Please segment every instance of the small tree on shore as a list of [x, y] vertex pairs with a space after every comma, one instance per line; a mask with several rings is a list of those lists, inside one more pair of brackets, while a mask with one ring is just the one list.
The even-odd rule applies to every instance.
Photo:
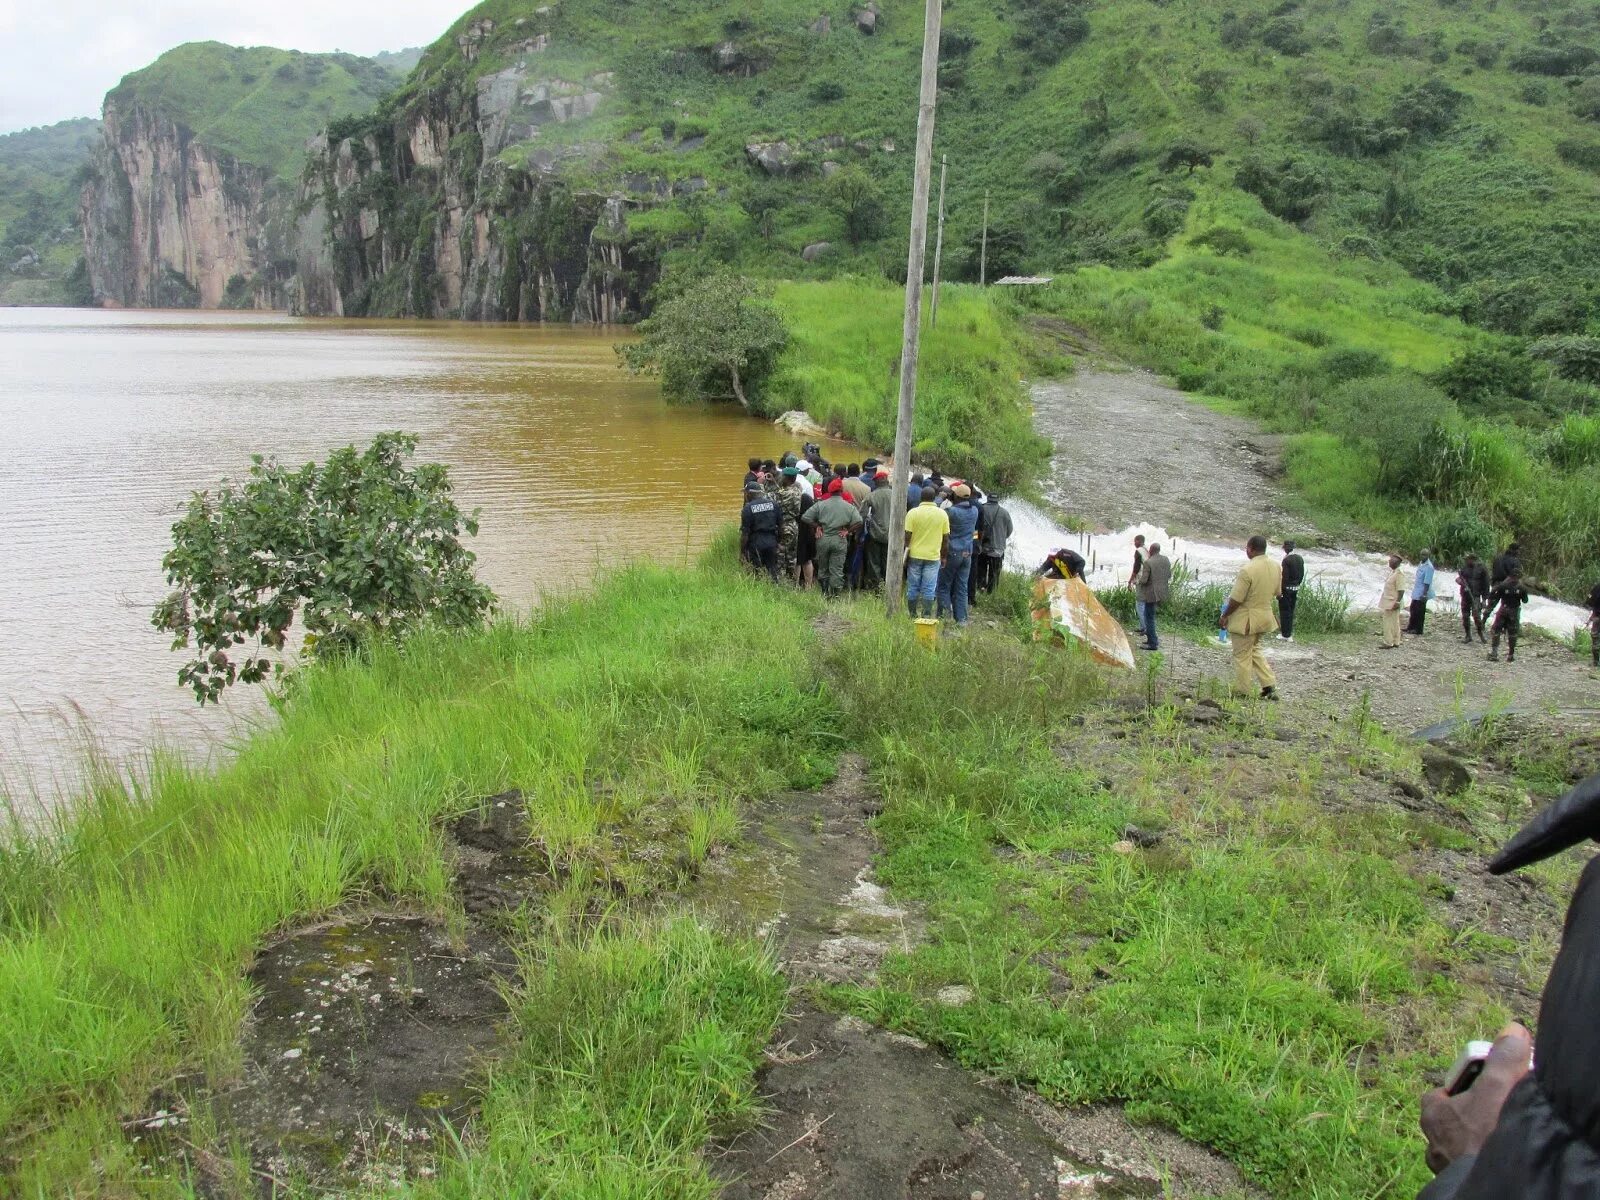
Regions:
[[659, 304], [652, 315], [639, 325], [641, 341], [616, 348], [622, 365], [636, 373], [659, 374], [667, 399], [682, 402], [734, 398], [747, 410], [751, 408], [750, 394], [771, 372], [789, 337], [781, 316], [770, 301], [768, 290], [745, 278], [717, 274], [697, 281]]
[[383, 433], [364, 452], [351, 445], [330, 453], [326, 464], [289, 469], [270, 458], [255, 455], [246, 481], [195, 494], [173, 529], [173, 547], [162, 561], [173, 592], [156, 607], [151, 623], [174, 636], [173, 649], [193, 648], [194, 656], [179, 672], [179, 682], [192, 688], [200, 702], [216, 701], [233, 682], [259, 683], [285, 669], [264, 652], [284, 650], [296, 615], [315, 646], [352, 644], [367, 636], [395, 634], [412, 622], [430, 618], [458, 628], [478, 625], [495, 604], [494, 593], [473, 576], [475, 556], [460, 539], [477, 533], [476, 517], [460, 513], [444, 465], [407, 465], [418, 441], [413, 434]]

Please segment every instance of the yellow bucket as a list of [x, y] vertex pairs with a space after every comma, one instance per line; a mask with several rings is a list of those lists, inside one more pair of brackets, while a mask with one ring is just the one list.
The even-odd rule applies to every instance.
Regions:
[[916, 639], [921, 644], [930, 648], [937, 645], [939, 638], [939, 620], [931, 618], [919, 618], [914, 621]]

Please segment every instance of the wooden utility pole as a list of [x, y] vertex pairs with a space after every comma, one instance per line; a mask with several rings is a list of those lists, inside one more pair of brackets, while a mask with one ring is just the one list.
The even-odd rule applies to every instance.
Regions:
[[943, 240], [944, 236], [947, 165], [947, 155], [941, 155], [941, 170], [938, 209], [936, 244], [933, 273], [930, 321], [932, 327], [936, 327], [939, 306]]
[[980, 286], [986, 286], [987, 280], [987, 250], [989, 223], [990, 193], [986, 190], [984, 199], [983, 224], [980, 265]]
[[932, 151], [936, 110], [938, 63], [942, 18], [942, 0], [925, 0], [926, 7], [912, 211], [903, 330], [903, 344], [899, 381], [899, 395], [892, 482], [892, 498], [885, 586], [886, 610], [892, 618], [899, 609], [903, 583], [906, 501], [908, 491], [921, 320], [921, 297], [924, 278]]

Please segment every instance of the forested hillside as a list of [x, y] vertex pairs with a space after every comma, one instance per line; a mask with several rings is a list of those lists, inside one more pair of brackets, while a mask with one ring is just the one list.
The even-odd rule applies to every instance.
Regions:
[[[1600, 9], [1585, 3], [1500, 4], [1491, 0], [1308, 0], [1304, 3], [1005, 0], [946, 6], [937, 150], [950, 161], [946, 275], [974, 279], [985, 195], [991, 203], [990, 273], [1053, 273], [1059, 284], [1031, 301], [1222, 403], [1236, 404], [1294, 435], [1290, 471], [1320, 525], [1356, 522], [1411, 550], [1433, 542], [1451, 555], [1520, 534], [1550, 581], [1577, 588], [1600, 532], [1600, 501], [1584, 480], [1600, 463], [1600, 425], [1590, 416], [1600, 345], [1586, 340], [1600, 302]], [[677, 280], [722, 269], [787, 278], [903, 274], [921, 2], [631, 0], [488, 0], [429, 48], [405, 86], [370, 115], [338, 123], [310, 168], [310, 197], [329, 224], [333, 269], [305, 292], [311, 310], [503, 319], [630, 319]]]
[[77, 224], [77, 200], [83, 171], [90, 149], [100, 136], [100, 121], [85, 118], [0, 136], [0, 305], [78, 302], [66, 282], [81, 259], [81, 244]]

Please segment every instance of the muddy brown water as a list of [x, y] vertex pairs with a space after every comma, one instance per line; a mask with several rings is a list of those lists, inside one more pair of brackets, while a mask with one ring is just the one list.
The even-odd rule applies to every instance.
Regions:
[[252, 452], [302, 462], [384, 430], [405, 429], [421, 435], [420, 456], [449, 463], [464, 507], [481, 507], [480, 572], [511, 608], [527, 609], [544, 591], [582, 586], [604, 565], [635, 555], [675, 561], [698, 552], [735, 509], [746, 457], [777, 454], [799, 440], [728, 408], [672, 408], [653, 381], [631, 378], [617, 368], [612, 346], [628, 331], [439, 323], [305, 321], [268, 314], [0, 309], [0, 429], [0, 790], [52, 800], [72, 786], [86, 731], [119, 759], [161, 739], [197, 757], [227, 743], [264, 708], [245, 688], [222, 710], [200, 710], [175, 681], [180, 659], [147, 619], [166, 588], [160, 567], [173, 520], [191, 491], [246, 472]]

